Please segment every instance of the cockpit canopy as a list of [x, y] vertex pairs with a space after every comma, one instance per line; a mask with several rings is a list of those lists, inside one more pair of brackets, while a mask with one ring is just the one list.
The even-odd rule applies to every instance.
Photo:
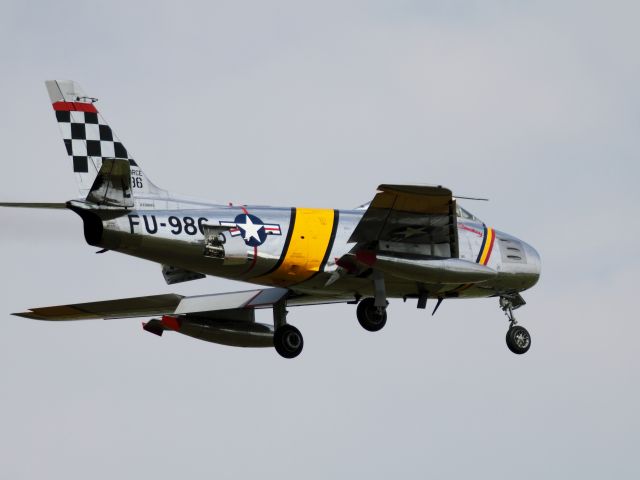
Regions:
[[483, 224], [484, 222], [468, 211], [463, 208], [459, 205], [456, 205], [456, 213], [458, 218], [460, 218]]

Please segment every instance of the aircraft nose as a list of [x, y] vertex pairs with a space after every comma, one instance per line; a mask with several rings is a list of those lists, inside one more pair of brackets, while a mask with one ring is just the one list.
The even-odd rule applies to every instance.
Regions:
[[499, 282], [504, 282], [500, 285], [506, 289], [514, 289], [521, 291], [531, 288], [538, 282], [541, 271], [541, 257], [537, 250], [532, 246], [522, 240], [508, 234], [501, 232], [496, 233], [501, 253], [501, 261], [498, 267], [499, 272]]
[[535, 284], [538, 280], [541, 272], [541, 258], [539, 254], [535, 248], [527, 243], [523, 242], [527, 263], [529, 270], [530, 274], [535, 276]]

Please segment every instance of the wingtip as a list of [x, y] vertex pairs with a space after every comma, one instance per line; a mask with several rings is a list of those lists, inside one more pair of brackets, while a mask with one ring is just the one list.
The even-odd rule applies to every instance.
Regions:
[[44, 319], [40, 316], [31, 311], [27, 311], [29, 312], [25, 312], [13, 313], [10, 315], [25, 318], [39, 320], [40, 320]]

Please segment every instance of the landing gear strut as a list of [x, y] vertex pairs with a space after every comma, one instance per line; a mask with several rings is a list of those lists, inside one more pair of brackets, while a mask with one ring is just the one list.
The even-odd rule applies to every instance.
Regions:
[[510, 324], [506, 336], [506, 342], [510, 351], [516, 354], [523, 354], [527, 352], [531, 345], [531, 337], [529, 333], [524, 327], [517, 325], [517, 322], [513, 313], [514, 310], [525, 304], [525, 303], [521, 296], [519, 295], [513, 297], [501, 296], [499, 301], [501, 309], [503, 310], [508, 319]]
[[375, 298], [365, 298], [358, 304], [357, 311], [357, 317], [360, 324], [366, 331], [375, 332], [380, 330], [385, 326], [387, 319], [386, 306], [375, 306]]
[[295, 327], [286, 323], [286, 314], [287, 316], [286, 304], [284, 301], [280, 301], [273, 305], [274, 324], [275, 330], [273, 339], [275, 348], [278, 354], [288, 359], [297, 357], [302, 351], [304, 343], [301, 332]]

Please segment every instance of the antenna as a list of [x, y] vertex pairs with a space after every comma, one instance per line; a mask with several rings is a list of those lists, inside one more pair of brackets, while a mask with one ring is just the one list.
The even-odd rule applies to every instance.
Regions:
[[479, 201], [487, 201], [488, 203], [489, 199], [487, 198], [482, 198], [472, 197], [460, 196], [456, 195], [455, 198], [458, 199], [470, 200]]

